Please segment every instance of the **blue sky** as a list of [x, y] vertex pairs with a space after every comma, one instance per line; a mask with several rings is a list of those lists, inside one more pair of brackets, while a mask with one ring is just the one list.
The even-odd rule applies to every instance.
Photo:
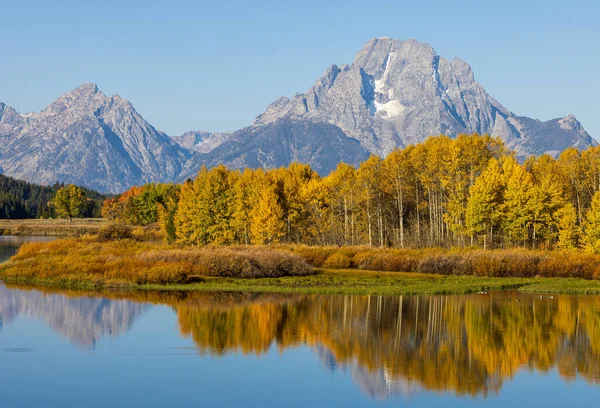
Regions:
[[60, 95], [85, 82], [95, 82], [107, 95], [116, 93], [130, 100], [141, 114], [159, 129], [175, 136], [187, 130], [231, 131], [247, 125], [280, 95], [289, 96], [309, 88], [330, 64], [350, 63], [356, 53], [369, 38], [385, 36], [401, 39], [414, 38], [432, 45], [445, 58], [459, 57], [472, 65], [476, 78], [490, 94], [515, 113], [545, 120], [574, 113], [591, 135], [600, 139], [600, 78], [600, 2], [591, 0], [556, 1], [520, 0], [499, 1], [354, 1], [240, 1], [236, 0], [194, 1], [116, 0], [56, 1], [1, 0], [0, 100], [23, 112], [39, 111]]

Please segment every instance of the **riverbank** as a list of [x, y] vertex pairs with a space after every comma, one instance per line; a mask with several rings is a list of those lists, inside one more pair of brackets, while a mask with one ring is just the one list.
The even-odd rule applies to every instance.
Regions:
[[[600, 281], [578, 278], [582, 270], [574, 260], [578, 256], [590, 262], [586, 255], [524, 251], [517, 257], [510, 251], [468, 251], [458, 252], [439, 250], [409, 251], [363, 248], [342, 249], [294, 247], [181, 247], [131, 240], [105, 241], [91, 237], [25, 244], [14, 257], [0, 266], [0, 279], [5, 282], [76, 289], [116, 289], [183, 291], [232, 291], [316, 294], [320, 293], [343, 294], [378, 294], [393, 295], [468, 293], [495, 290], [515, 289], [543, 293], [571, 293], [600, 294]], [[401, 264], [422, 266], [425, 272], [403, 272], [348, 268], [346, 261], [339, 256], [342, 251], [352, 264], [360, 260], [379, 267]], [[487, 255], [487, 263], [501, 261], [498, 265], [490, 264], [488, 277], [482, 268], [477, 274], [455, 273], [467, 270]], [[517, 269], [507, 266], [506, 259], [513, 259], [512, 264], [525, 263]], [[584, 273], [592, 273], [595, 267], [593, 263]], [[573, 262], [574, 269], [560, 269]], [[388, 263], [374, 262], [375, 259], [385, 259]], [[540, 275], [540, 270], [549, 274], [545, 277]], [[555, 265], [551, 269], [540, 265]], [[433, 269], [446, 273], [432, 273]], [[512, 277], [508, 273], [521, 274]]]
[[600, 294], [600, 282], [573, 278], [493, 278], [458, 276], [449, 276], [395, 272], [382, 273], [377, 271], [333, 270], [316, 269], [316, 275], [301, 277], [262, 278], [248, 279], [210, 277], [200, 279], [196, 282], [183, 284], [155, 284], [107, 283], [65, 279], [19, 278], [3, 276], [0, 270], [0, 279], [10, 284], [19, 284], [35, 287], [96, 291], [101, 290], [130, 290], [144, 292], [148, 291], [173, 292], [242, 292], [296, 294], [337, 294], [360, 295], [423, 295], [464, 294], [506, 290], [516, 290], [529, 293], [550, 294], [570, 294], [593, 295]]
[[0, 235], [29, 236], [55, 236], [59, 237], [72, 236], [81, 236], [87, 234], [97, 234], [100, 229], [108, 224], [105, 219], [74, 219], [70, 221], [66, 219], [35, 219], [13, 220], [0, 220]]

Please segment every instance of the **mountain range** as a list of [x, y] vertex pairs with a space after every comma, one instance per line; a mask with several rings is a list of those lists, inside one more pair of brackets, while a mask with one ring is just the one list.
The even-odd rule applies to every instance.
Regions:
[[413, 40], [404, 41], [377, 37], [365, 44], [350, 65], [331, 65], [310, 89], [291, 98], [281, 97], [275, 101], [247, 127], [231, 133], [187, 132], [180, 136], [171, 137], [157, 130], [139, 115], [130, 102], [117, 95], [107, 97], [93, 84], [86, 84], [60, 97], [41, 112], [24, 114], [0, 102], [0, 172], [17, 178], [48, 184], [58, 181], [83, 185], [104, 192], [120, 192], [131, 186], [151, 182], [181, 181], [194, 175], [202, 165], [211, 166], [223, 164], [233, 168], [282, 166], [294, 161], [308, 163], [321, 174], [327, 174], [341, 161], [356, 165], [371, 154], [383, 156], [396, 148], [419, 142], [431, 135], [470, 133], [488, 134], [499, 137], [521, 157], [546, 153], [555, 156], [568, 147], [583, 149], [597, 144], [573, 115], [546, 121], [515, 115], [488, 94], [475, 78], [470, 65], [456, 58], [451, 61], [439, 56], [430, 45]]

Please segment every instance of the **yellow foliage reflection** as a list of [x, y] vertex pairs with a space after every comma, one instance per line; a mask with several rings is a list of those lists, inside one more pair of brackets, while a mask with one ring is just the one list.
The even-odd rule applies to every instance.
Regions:
[[[277, 346], [281, 352], [287, 348], [302, 345], [313, 347], [316, 353], [339, 365], [351, 368], [354, 377], [364, 390], [376, 394], [394, 385], [406, 391], [418, 388], [436, 391], [447, 391], [462, 395], [486, 395], [499, 392], [504, 382], [512, 378], [520, 370], [534, 370], [544, 372], [556, 369], [567, 382], [579, 377], [591, 383], [600, 384], [600, 297], [558, 295], [553, 297], [507, 292], [461, 296], [423, 296], [401, 297], [369, 296], [317, 296], [234, 293], [113, 293], [94, 295], [110, 298], [169, 305], [176, 311], [181, 334], [192, 339], [202, 354], [220, 355], [236, 352], [260, 355]], [[61, 291], [62, 296], [94, 296], [87, 292]]]
[[600, 383], [600, 297], [556, 296], [552, 298], [512, 293], [497, 293], [484, 295], [420, 297], [346, 296], [305, 296], [287, 297], [236, 295], [195, 295], [176, 307], [182, 334], [191, 337], [202, 352], [221, 354], [228, 352], [263, 353], [275, 343], [281, 350], [302, 344], [328, 349], [338, 364], [356, 364], [372, 373], [384, 371], [387, 377], [413, 383], [430, 390], [447, 391], [469, 395], [485, 395], [498, 392], [504, 381], [511, 378], [522, 368], [546, 372], [554, 368], [567, 380], [580, 376], [594, 383]]

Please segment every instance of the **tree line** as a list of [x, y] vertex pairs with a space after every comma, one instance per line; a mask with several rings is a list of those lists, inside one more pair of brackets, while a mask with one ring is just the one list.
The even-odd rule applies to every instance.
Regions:
[[556, 160], [549, 155], [533, 156], [521, 163], [500, 139], [474, 134], [460, 135], [454, 139], [444, 136], [431, 137], [422, 143], [395, 150], [384, 158], [372, 156], [357, 167], [342, 163], [327, 176], [322, 177], [305, 164], [293, 163], [286, 168], [232, 170], [222, 166], [200, 170], [197, 177], [180, 185], [151, 184], [134, 188], [104, 203], [102, 213], [106, 218], [138, 225], [160, 222], [170, 241], [189, 245], [299, 243], [314, 245], [360, 245], [421, 248], [426, 247], [465, 247], [502, 248], [525, 247], [537, 249], [570, 249], [584, 246], [600, 252], [600, 147], [591, 147], [583, 152], [573, 148], [566, 150]]
[[[61, 211], [51, 204], [59, 191], [71, 187], [58, 183], [51, 186], [44, 186], [35, 184], [5, 176], [0, 174], [0, 219], [56, 218], [62, 215]], [[83, 202], [79, 207], [76, 217], [96, 218], [100, 216], [100, 212], [103, 202], [107, 196], [86, 188], [77, 187], [78, 191], [82, 194], [84, 198]]]

